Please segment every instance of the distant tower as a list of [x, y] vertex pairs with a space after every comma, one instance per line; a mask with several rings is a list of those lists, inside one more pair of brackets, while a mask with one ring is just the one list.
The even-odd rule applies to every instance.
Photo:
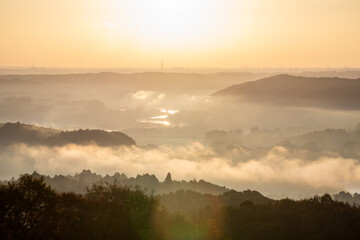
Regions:
[[164, 67], [163, 60], [161, 60], [161, 71], [163, 71]]
[[169, 172], [166, 177], [164, 181], [164, 183], [171, 183], [172, 181], [171, 173]]

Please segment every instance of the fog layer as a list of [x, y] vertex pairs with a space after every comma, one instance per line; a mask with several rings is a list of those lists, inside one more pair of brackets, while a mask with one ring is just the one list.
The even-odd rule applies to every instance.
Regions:
[[298, 157], [294, 157], [291, 151], [283, 147], [275, 147], [266, 152], [264, 156], [244, 161], [235, 160], [239, 155], [247, 153], [239, 149], [234, 149], [229, 155], [221, 157], [210, 148], [195, 142], [183, 147], [161, 146], [155, 149], [148, 149], [137, 147], [101, 147], [93, 145], [84, 146], [68, 145], [61, 147], [35, 147], [19, 144], [3, 147], [0, 154], [1, 163], [0, 168], [1, 179], [8, 179], [23, 173], [37, 171], [43, 174], [72, 174], [85, 168], [91, 169], [96, 172], [103, 174], [118, 172], [124, 172], [131, 177], [143, 173], [149, 173], [157, 175], [160, 179], [165, 176], [167, 172], [171, 172], [174, 179], [184, 180], [203, 179], [220, 185], [224, 185], [239, 190], [251, 188], [259, 191], [270, 197], [281, 197], [285, 196], [300, 197], [322, 192], [334, 192], [345, 189], [350, 190], [360, 190], [360, 164], [357, 160], [338, 157], [321, 157], [313, 161], [309, 161]]

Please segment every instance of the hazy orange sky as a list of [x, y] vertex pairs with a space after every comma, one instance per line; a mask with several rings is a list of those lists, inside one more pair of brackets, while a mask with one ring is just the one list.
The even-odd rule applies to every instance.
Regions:
[[337, 67], [360, 67], [360, 0], [107, 0], [0, 0], [0, 66], [28, 66], [33, 65], [47, 67], [159, 67], [162, 58], [166, 67]]

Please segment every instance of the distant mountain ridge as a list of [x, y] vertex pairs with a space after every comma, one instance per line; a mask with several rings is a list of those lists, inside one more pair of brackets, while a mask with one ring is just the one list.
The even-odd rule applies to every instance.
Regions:
[[[87, 187], [91, 187], [93, 183], [102, 182], [108, 182], [110, 183], [115, 182], [118, 184], [133, 187], [139, 186], [140, 187], [147, 190], [148, 193], [153, 193], [157, 195], [166, 194], [170, 192], [175, 192], [181, 189], [194, 191], [199, 193], [217, 195], [230, 191], [230, 189], [202, 180], [180, 181], [172, 180], [170, 172], [164, 181], [160, 181], [155, 175], [151, 175], [147, 173], [142, 175], [138, 175], [135, 177], [129, 177], [122, 173], [116, 173], [111, 176], [110, 175], [102, 176], [88, 170], [83, 170], [83, 171], [72, 176], [70, 175], [55, 175], [54, 177], [44, 176], [46, 183], [59, 192], [67, 192], [84, 193]], [[34, 171], [33, 176], [39, 178], [41, 175]]]
[[[170, 211], [181, 213], [186, 215], [201, 209], [207, 206], [217, 207], [228, 206], [238, 207], [243, 202], [250, 201], [254, 204], [265, 204], [273, 200], [256, 191], [251, 190], [237, 191], [202, 180], [181, 181], [173, 180], [169, 172], [163, 182], [158, 180], [155, 175], [145, 174], [134, 177], [128, 177], [123, 173], [116, 173], [110, 177], [110, 175], [102, 176], [88, 170], [84, 170], [80, 173], [73, 175], [56, 175], [52, 177], [41, 175], [35, 171], [30, 175], [37, 179], [44, 177], [44, 182], [60, 193], [73, 192], [79, 194], [84, 194], [87, 188], [91, 188], [93, 184], [106, 183], [110, 184], [115, 183], [122, 186], [127, 186], [131, 188], [138, 188], [143, 189], [147, 193], [156, 196], [164, 207]], [[18, 181], [13, 178], [11, 181]]]
[[178, 73], [156, 72], [147, 72], [126, 74], [110, 72], [101, 72], [97, 73], [62, 74], [39, 74], [17, 75], [0, 75], [0, 86], [23, 85], [30, 86], [67, 85], [71, 84], [73, 87], [79, 85], [87, 88], [90, 86], [97, 86], [100, 82], [103, 87], [108, 85], [123, 89], [128, 88], [133, 91], [137, 91], [141, 89], [145, 90], [171, 92], [176, 92], [183, 88], [185, 93], [196, 90], [201, 91], [204, 89], [204, 83], [208, 87], [215, 89], [223, 87], [232, 84], [258, 79], [264, 77], [270, 76], [273, 74], [265, 73], [237, 72], [224, 72], [204, 74], [198, 73]]
[[30, 145], [62, 146], [68, 144], [74, 144], [83, 145], [96, 144], [100, 146], [109, 146], [124, 145], [128, 146], [137, 144], [132, 138], [125, 134], [120, 132], [108, 132], [101, 130], [90, 130], [88, 129], [84, 130], [80, 129], [76, 131], [62, 131], [49, 128], [45, 128], [27, 124], [18, 123], [7, 123], [0, 125], [0, 145], [7, 145], [17, 143], [24, 143]]
[[284, 74], [235, 85], [229, 87], [212, 94], [213, 97], [227, 96], [238, 97], [245, 101], [285, 105], [290, 105], [312, 107], [338, 108], [345, 109], [360, 109], [360, 78], [356, 79], [349, 79], [333, 77], [334, 78], [327, 78], [323, 77], [319, 78], [295, 76]]

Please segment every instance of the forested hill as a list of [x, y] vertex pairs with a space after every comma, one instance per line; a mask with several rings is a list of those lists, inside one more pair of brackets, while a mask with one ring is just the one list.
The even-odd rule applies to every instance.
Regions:
[[120, 132], [109, 132], [101, 130], [82, 130], [82, 129], [75, 131], [63, 131], [40, 127], [32, 125], [25, 124], [19, 123], [7, 123], [0, 125], [0, 145], [7, 145], [17, 143], [24, 143], [30, 145], [62, 146], [68, 144], [77, 144], [81, 145], [96, 144], [100, 146], [135, 145], [137, 144], [132, 138], [125, 134]]
[[[358, 239], [360, 232], [360, 208], [335, 201], [328, 195], [297, 201], [286, 199], [256, 204], [251, 200], [239, 202], [235, 198], [236, 206], [217, 206], [218, 199], [214, 198], [204, 201], [208, 197], [190, 192], [171, 195], [168, 203], [176, 205], [174, 210], [165, 205], [165, 210], [161, 205], [167, 203], [138, 189], [132, 189], [115, 184], [97, 184], [88, 189], [85, 194], [66, 193], [60, 194], [53, 191], [51, 187], [46, 185], [43, 178], [38, 179], [28, 175], [24, 175], [18, 181], [0, 185], [0, 239], [89, 239], [168, 240], [172, 239], [181, 240], [265, 239], [330, 239]], [[224, 198], [231, 197], [224, 194]], [[180, 199], [191, 195], [192, 197]]]
[[338, 108], [343, 109], [360, 109], [359, 101], [360, 103], [360, 79], [330, 78], [318, 78], [294, 76], [284, 74], [261, 79], [256, 81], [253, 81], [231, 86], [217, 92], [212, 95], [213, 97], [226, 96], [241, 97], [242, 100], [263, 103], [269, 103], [283, 105], [291, 105], [313, 107]]
[[[181, 181], [173, 180], [170, 173], [169, 173], [164, 181], [160, 181], [155, 175], [145, 174], [134, 177], [129, 177], [122, 173], [116, 173], [110, 176], [111, 175], [102, 176], [88, 170], [83, 170], [83, 171], [72, 176], [70, 175], [56, 175], [53, 177], [47, 176], [43, 176], [46, 183], [59, 192], [67, 192], [84, 193], [87, 187], [91, 187], [93, 183], [102, 182], [108, 182], [110, 183], [115, 182], [121, 185], [133, 187], [139, 186], [143, 189], [147, 189], [147, 193], [152, 193], [157, 195], [164, 194], [171, 192], [175, 192], [181, 189], [194, 191], [205, 194], [220, 195], [230, 190], [231, 189], [202, 180]], [[42, 176], [36, 172], [35, 172], [31, 176], [38, 178]]]
[[[142, 189], [146, 194], [155, 196], [166, 209], [171, 212], [176, 212], [186, 216], [190, 216], [197, 211], [207, 206], [216, 208], [224, 206], [231, 206], [236, 207], [240, 204], [246, 201], [250, 201], [254, 204], [264, 204], [274, 201], [266, 197], [257, 191], [251, 190], [237, 191], [202, 180], [181, 181], [173, 180], [169, 172], [163, 181], [159, 181], [155, 175], [145, 174], [134, 177], [128, 177], [123, 173], [116, 173], [112, 176], [108, 175], [104, 176], [94, 173], [89, 170], [85, 170], [72, 176], [57, 175], [53, 177], [46, 176], [33, 172], [30, 176], [35, 179], [43, 179], [46, 184], [59, 193], [63, 193], [72, 192], [78, 194], [85, 194], [87, 190], [94, 185], [103, 184], [114, 184], [132, 189]], [[13, 180], [9, 182], [17, 183], [21, 179]]]

